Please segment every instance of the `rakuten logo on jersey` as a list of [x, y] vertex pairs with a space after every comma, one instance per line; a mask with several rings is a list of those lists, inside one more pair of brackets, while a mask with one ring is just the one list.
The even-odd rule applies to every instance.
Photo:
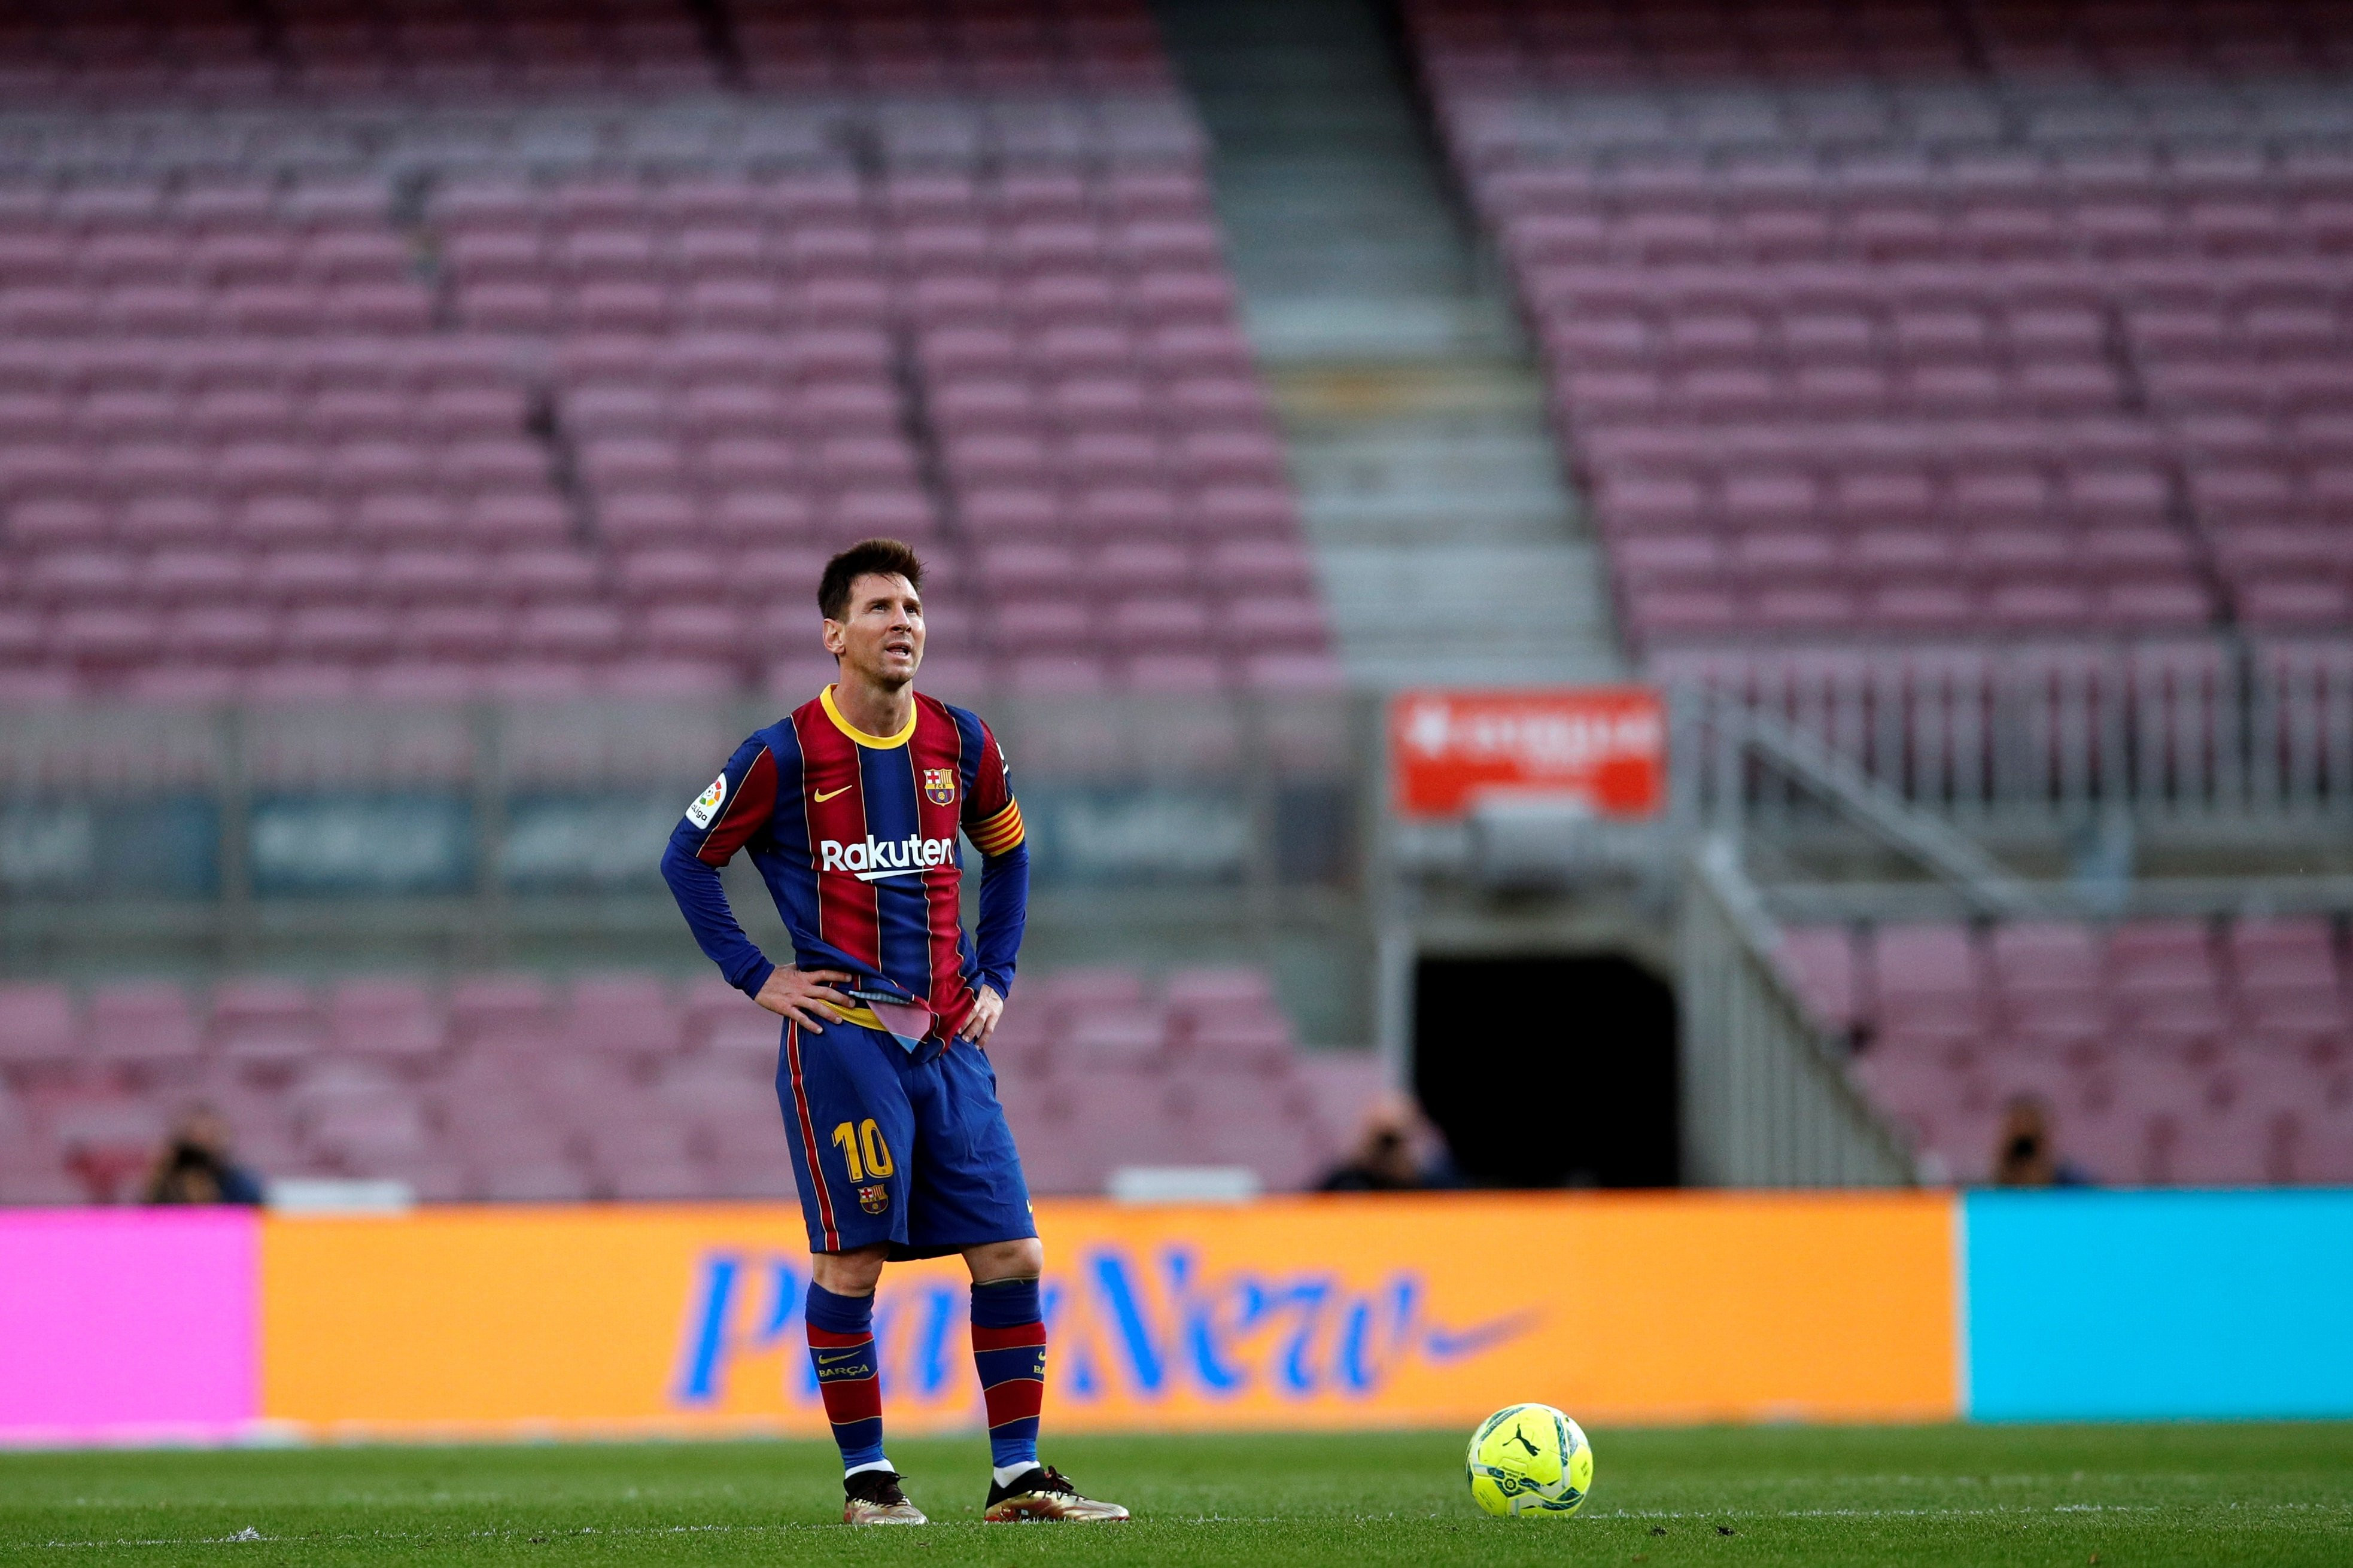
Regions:
[[955, 860], [955, 840], [952, 837], [928, 838], [912, 835], [898, 840], [880, 841], [871, 836], [857, 844], [828, 839], [819, 843], [820, 868], [826, 871], [847, 871], [866, 882], [915, 874]]

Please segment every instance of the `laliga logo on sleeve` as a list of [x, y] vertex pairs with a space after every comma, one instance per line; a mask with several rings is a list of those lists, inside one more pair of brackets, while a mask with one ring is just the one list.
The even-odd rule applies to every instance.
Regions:
[[709, 828], [727, 795], [727, 778], [723, 772], [687, 809], [686, 816], [697, 828]]

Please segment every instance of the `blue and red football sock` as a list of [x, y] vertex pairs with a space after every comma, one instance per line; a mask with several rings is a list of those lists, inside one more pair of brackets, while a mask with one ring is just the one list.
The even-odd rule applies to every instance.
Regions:
[[972, 1286], [971, 1320], [974, 1357], [983, 1389], [994, 1470], [1000, 1485], [1037, 1464], [1037, 1443], [1045, 1373], [1047, 1336], [1043, 1322], [1039, 1281], [1035, 1277], [976, 1282]]
[[888, 1466], [883, 1454], [882, 1415], [871, 1318], [874, 1296], [841, 1296], [812, 1282], [808, 1289], [805, 1310], [807, 1342], [821, 1396], [847, 1473]]

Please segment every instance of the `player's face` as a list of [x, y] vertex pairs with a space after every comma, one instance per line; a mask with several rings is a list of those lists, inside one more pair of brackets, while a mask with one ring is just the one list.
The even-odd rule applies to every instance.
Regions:
[[855, 674], [886, 689], [903, 686], [913, 679], [923, 651], [925, 634], [921, 598], [913, 585], [902, 575], [864, 574], [853, 580], [845, 620], [824, 622], [825, 647], [840, 658], [845, 675]]

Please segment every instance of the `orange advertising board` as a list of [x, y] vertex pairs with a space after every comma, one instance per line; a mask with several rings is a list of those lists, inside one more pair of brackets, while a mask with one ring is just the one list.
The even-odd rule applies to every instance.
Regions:
[[1576, 799], [1601, 816], [1642, 816], [1657, 812], [1663, 801], [1667, 728], [1660, 696], [1648, 687], [1600, 687], [1484, 690], [1416, 689], [1399, 692], [1390, 700], [1389, 737], [1396, 810], [1411, 818], [1458, 817], [1494, 795], [1538, 795]]
[[[1275, 1200], [1237, 1208], [1137, 1208], [1089, 1201], [1039, 1205], [1048, 1254], [1049, 1429], [1133, 1430], [1463, 1425], [1512, 1400], [1543, 1399], [1595, 1421], [1942, 1418], [1957, 1408], [1952, 1205], [1921, 1194], [1734, 1195], [1668, 1194], [1325, 1197]], [[809, 1268], [798, 1213], [783, 1206], [444, 1209], [396, 1219], [272, 1218], [263, 1231], [263, 1415], [320, 1436], [776, 1431], [825, 1433], [799, 1319]], [[894, 1432], [970, 1430], [981, 1426], [958, 1261], [892, 1266], [875, 1312], [887, 1416]]]

